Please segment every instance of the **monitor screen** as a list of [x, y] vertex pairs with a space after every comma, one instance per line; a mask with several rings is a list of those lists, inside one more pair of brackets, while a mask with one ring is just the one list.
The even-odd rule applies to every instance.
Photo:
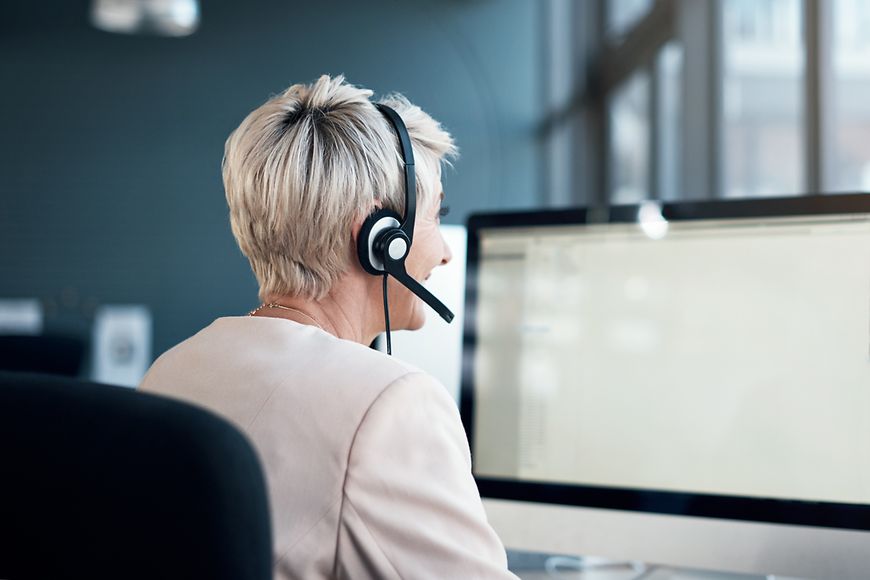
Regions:
[[588, 224], [583, 211], [474, 216], [469, 224], [469, 272], [463, 412], [472, 448], [475, 474], [484, 496], [619, 509], [868, 530], [870, 522], [870, 196], [843, 196], [838, 198], [666, 205], [651, 223], [636, 218], [642, 208], [618, 208], [610, 223]]

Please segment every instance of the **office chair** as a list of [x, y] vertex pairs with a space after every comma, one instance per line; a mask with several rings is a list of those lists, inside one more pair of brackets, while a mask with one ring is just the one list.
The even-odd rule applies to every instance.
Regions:
[[271, 531], [264, 478], [257, 456], [245, 437], [227, 422], [199, 407], [133, 390], [48, 376], [0, 372], [0, 578], [11, 580], [43, 578], [207, 579], [212, 580], [272, 579]]
[[72, 377], [79, 375], [86, 353], [86, 343], [83, 338], [72, 336], [50, 335], [0, 335], [0, 371], [10, 371], [54, 374]]

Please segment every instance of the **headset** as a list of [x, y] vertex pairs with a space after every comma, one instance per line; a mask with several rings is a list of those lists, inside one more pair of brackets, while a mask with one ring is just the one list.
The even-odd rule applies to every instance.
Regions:
[[413, 239], [416, 211], [416, 181], [413, 151], [410, 138], [403, 121], [396, 111], [384, 104], [375, 104], [377, 108], [393, 128], [398, 138], [404, 168], [404, 187], [405, 195], [404, 216], [400, 217], [397, 212], [383, 208], [376, 210], [366, 218], [361, 227], [357, 241], [357, 246], [359, 261], [364, 270], [373, 275], [383, 276], [383, 289], [387, 345], [387, 352], [391, 355], [391, 348], [389, 314], [387, 302], [387, 277], [391, 276], [431, 307], [449, 324], [455, 315], [437, 298], [407, 273], [405, 262], [410, 250]]

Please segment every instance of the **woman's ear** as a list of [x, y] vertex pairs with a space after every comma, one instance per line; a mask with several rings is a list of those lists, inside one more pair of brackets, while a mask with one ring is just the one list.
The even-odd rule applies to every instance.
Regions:
[[[360, 212], [353, 220], [351, 226], [351, 240], [354, 247], [356, 247], [358, 238], [361, 230], [362, 226], [369, 214]], [[377, 207], [372, 211], [377, 211]]]

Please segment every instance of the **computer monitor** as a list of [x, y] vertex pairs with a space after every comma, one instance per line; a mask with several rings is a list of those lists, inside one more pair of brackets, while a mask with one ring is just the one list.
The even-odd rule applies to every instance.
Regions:
[[491, 522], [509, 548], [580, 554], [709, 569], [818, 578], [867, 578], [870, 564], [870, 195], [853, 194], [765, 200], [742, 200], [613, 207], [604, 223], [590, 223], [586, 210], [480, 214], [469, 218], [463, 378], [461, 408], [473, 456], [473, 470]]

